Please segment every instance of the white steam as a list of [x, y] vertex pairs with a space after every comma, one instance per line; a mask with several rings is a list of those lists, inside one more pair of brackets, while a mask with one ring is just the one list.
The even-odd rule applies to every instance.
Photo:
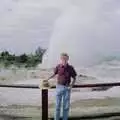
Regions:
[[118, 0], [103, 0], [105, 1], [99, 0], [66, 0], [65, 3], [64, 9], [60, 8], [62, 9], [62, 13], [56, 21], [54, 25], [54, 30], [52, 36], [50, 40], [50, 44], [47, 52], [43, 60], [43, 65], [45, 65], [45, 67], [52, 67], [56, 65], [59, 59], [59, 54], [62, 52], [67, 52], [70, 56], [70, 60], [72, 64], [78, 67], [87, 65], [91, 64], [99, 60], [100, 55], [107, 54], [112, 54], [116, 52], [120, 51], [119, 42], [120, 44], [120, 33], [119, 35], [120, 27], [120, 1]]

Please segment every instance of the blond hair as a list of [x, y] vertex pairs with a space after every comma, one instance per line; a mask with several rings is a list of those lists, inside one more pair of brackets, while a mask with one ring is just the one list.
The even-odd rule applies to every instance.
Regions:
[[69, 55], [66, 53], [61, 53], [61, 56], [65, 56], [69, 58]]

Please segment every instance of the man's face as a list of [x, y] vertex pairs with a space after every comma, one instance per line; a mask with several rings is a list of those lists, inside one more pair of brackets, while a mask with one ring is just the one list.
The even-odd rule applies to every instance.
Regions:
[[65, 65], [68, 63], [69, 57], [67, 56], [61, 56], [61, 62], [64, 66]]

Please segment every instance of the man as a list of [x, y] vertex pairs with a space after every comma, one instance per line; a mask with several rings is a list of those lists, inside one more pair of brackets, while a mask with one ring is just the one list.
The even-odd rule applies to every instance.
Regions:
[[[70, 105], [70, 97], [71, 89], [73, 86], [76, 80], [76, 76], [77, 76], [75, 69], [70, 65], [69, 64], [68, 62], [69, 58], [68, 54], [64, 53], [62, 53], [60, 57], [61, 61], [61, 63], [57, 65], [54, 71], [54, 73], [48, 80], [52, 78], [57, 75], [57, 79], [56, 92], [56, 107], [55, 120], [59, 120], [60, 118], [61, 104], [62, 99], [63, 101], [63, 120], [68, 120], [69, 109]], [[73, 80], [71, 83], [71, 78], [73, 78]]]

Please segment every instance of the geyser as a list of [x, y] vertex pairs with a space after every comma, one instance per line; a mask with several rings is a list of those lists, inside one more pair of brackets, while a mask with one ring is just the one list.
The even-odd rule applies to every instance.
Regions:
[[46, 67], [52, 67], [56, 65], [58, 61], [60, 52], [67, 52], [70, 56], [71, 63], [77, 67], [93, 64], [94, 63], [100, 59], [100, 55], [103, 55], [112, 54], [116, 52], [120, 51], [119, 42], [120, 44], [120, 33], [119, 35], [120, 27], [120, 1], [116, 0], [103, 0], [105, 1], [99, 0], [69, 0], [71, 1], [67, 1], [66, 7], [62, 12], [54, 24], [54, 30], [51, 37], [49, 47], [43, 59], [43, 65]]

